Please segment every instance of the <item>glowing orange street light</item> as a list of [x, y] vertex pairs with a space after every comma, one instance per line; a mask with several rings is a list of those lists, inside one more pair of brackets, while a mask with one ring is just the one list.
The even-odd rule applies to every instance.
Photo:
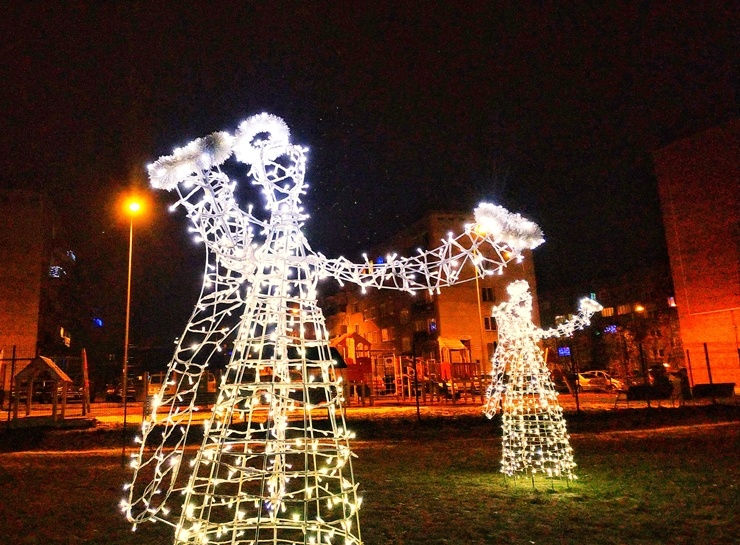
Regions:
[[635, 311], [639, 313], [645, 311], [645, 307], [643, 305], [639, 304], [637, 304], [634, 309]]
[[121, 392], [123, 403], [123, 427], [124, 443], [122, 456], [125, 458], [126, 441], [125, 440], [127, 417], [127, 390], [128, 360], [129, 338], [130, 309], [131, 291], [132, 264], [133, 242], [133, 225], [134, 217], [140, 215], [143, 211], [144, 206], [142, 201], [136, 197], [130, 197], [125, 201], [124, 210], [130, 219], [129, 242], [128, 269], [127, 292], [125, 320], [125, 331], [123, 361]]
[[142, 208], [142, 203], [134, 198], [130, 198], [127, 202], [125, 207], [130, 216], [138, 215], [142, 211], [143, 207]]

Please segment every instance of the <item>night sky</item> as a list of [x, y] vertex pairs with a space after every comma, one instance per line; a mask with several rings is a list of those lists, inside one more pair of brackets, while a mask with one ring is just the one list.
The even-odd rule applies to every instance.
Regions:
[[[144, 166], [178, 146], [217, 130], [233, 131], [248, 115], [267, 111], [286, 119], [296, 143], [309, 146], [307, 209], [312, 214], [306, 229], [312, 246], [330, 256], [344, 254], [353, 257], [419, 218], [425, 210], [471, 210], [481, 199], [493, 200], [540, 223], [548, 241], [535, 252], [539, 290], [550, 291], [569, 284], [588, 286], [593, 279], [613, 276], [644, 266], [665, 263], [666, 255], [650, 152], [670, 142], [737, 117], [738, 13], [736, 2], [599, 3], [598, 9], [579, 4], [560, 11], [524, 2], [262, 2], [68, 2], [63, 8], [48, 2], [6, 2], [2, 24], [0, 159], [5, 187], [44, 189], [53, 199], [104, 308], [119, 309], [128, 240], [127, 223], [115, 213], [116, 199], [128, 186], [147, 188]], [[182, 219], [166, 212], [169, 195], [157, 192], [151, 216], [137, 228], [132, 336], [142, 342], [178, 333], [197, 295], [203, 253], [187, 239]], [[247, 186], [243, 195], [259, 205]]]

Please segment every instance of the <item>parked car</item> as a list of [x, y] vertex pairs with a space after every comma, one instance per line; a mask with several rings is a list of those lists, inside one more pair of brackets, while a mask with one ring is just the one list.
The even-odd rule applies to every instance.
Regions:
[[610, 392], [620, 390], [625, 390], [627, 387], [626, 383], [621, 380], [611, 376], [607, 372], [599, 370], [585, 371], [578, 374], [578, 379], [580, 391], [586, 392], [593, 391]]
[[[122, 391], [122, 386], [119, 384], [109, 384], [106, 388], [106, 395], [105, 400], [108, 402], [120, 402], [123, 400]], [[134, 385], [129, 382], [127, 385], [127, 395], [126, 397], [127, 401], [135, 401], [136, 397], [136, 390]]]
[[[34, 382], [32, 402], [36, 403], [49, 404], [53, 402], [53, 397], [54, 382], [45, 380]], [[83, 397], [83, 390], [81, 386], [77, 386], [73, 384], [69, 384], [67, 390], [67, 402], [81, 402]], [[20, 402], [25, 402], [27, 398], [28, 384], [23, 383], [19, 392], [13, 392], [13, 400], [17, 395]], [[57, 401], [61, 403], [63, 395], [63, 386], [57, 383]]]
[[[84, 390], [82, 386], [77, 386], [73, 384], [68, 386], [67, 397], [67, 402], [82, 402], [84, 395]], [[62, 393], [61, 386], [59, 389], [59, 396], [61, 397]]]

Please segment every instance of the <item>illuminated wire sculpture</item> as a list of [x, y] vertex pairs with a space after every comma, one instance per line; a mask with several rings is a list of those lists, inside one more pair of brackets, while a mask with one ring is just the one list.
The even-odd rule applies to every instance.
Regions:
[[[291, 144], [289, 129], [281, 119], [265, 113], [245, 120], [234, 135], [222, 132], [198, 139], [148, 167], [153, 187], [177, 192], [178, 199], [172, 208], [184, 207], [198, 239], [205, 242], [207, 256], [201, 295], [142, 428], [141, 448], [130, 460], [135, 473], [121, 507], [134, 526], [144, 521], [162, 521], [175, 526], [175, 543], [254, 544], [361, 543], [358, 510], [361, 503], [351, 465], [350, 434], [344, 418], [341, 378], [335, 375], [324, 318], [317, 304], [317, 281], [325, 277], [358, 284], [364, 289], [435, 290], [485, 274], [500, 274], [506, 264], [542, 242], [542, 233], [534, 223], [495, 205], [484, 203], [475, 210], [476, 222], [455, 239], [451, 234], [436, 248], [408, 258], [389, 256], [384, 264], [352, 263], [343, 258], [329, 259], [312, 251], [301, 230], [307, 216], [301, 205], [307, 149]], [[211, 415], [205, 421], [203, 442], [189, 463], [189, 474], [183, 475], [186, 438], [199, 404], [202, 378], [209, 363], [224, 346], [234, 344]], [[249, 167], [246, 174], [263, 192], [269, 217], [263, 221], [239, 207], [235, 195], [236, 185], [220, 167], [232, 156]]]
[[574, 331], [588, 325], [592, 314], [602, 309], [600, 304], [590, 299], [581, 299], [578, 317], [548, 330], [538, 329], [532, 321], [532, 297], [526, 280], [511, 282], [507, 289], [511, 299], [492, 308], [492, 316], [497, 320], [498, 342], [493, 358], [492, 381], [487, 391], [484, 413], [491, 419], [500, 409], [502, 414], [503, 446], [501, 472], [510, 477], [541, 475], [551, 479], [559, 478], [575, 480], [573, 454], [566, 428], [566, 424], [554, 385], [538, 342], [546, 338], [572, 335]]

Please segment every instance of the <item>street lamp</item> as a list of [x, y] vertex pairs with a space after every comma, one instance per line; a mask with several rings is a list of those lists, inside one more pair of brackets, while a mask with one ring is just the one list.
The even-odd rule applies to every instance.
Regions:
[[127, 386], [128, 364], [129, 334], [130, 312], [131, 288], [132, 266], [133, 236], [133, 224], [134, 218], [142, 213], [143, 209], [143, 204], [141, 200], [136, 197], [129, 197], [126, 201], [124, 207], [125, 212], [129, 217], [129, 242], [128, 265], [127, 290], [125, 320], [125, 330], [121, 395], [123, 400], [123, 434], [124, 438], [123, 455], [125, 456], [125, 441], [127, 418]]

